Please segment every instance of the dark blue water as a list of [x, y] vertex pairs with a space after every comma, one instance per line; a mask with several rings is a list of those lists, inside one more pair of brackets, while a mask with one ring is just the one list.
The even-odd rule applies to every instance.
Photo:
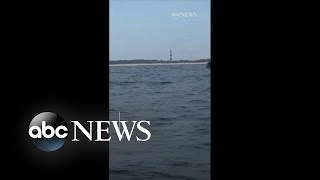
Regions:
[[[110, 144], [110, 178], [115, 179], [205, 179], [210, 179], [210, 69], [206, 69], [204, 64], [187, 65], [153, 65], [131, 66], [110, 66], [110, 120], [118, 120], [118, 112], [121, 111], [121, 120], [133, 121], [148, 120], [152, 123], [148, 129], [153, 134], [149, 141], [144, 142], [130, 141], [120, 142], [116, 139], [111, 139]], [[111, 136], [117, 137], [110, 132]]]

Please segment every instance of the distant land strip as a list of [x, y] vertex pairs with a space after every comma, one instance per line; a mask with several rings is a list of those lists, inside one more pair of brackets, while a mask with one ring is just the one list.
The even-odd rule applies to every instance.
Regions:
[[144, 65], [148, 66], [163, 65], [187, 65], [202, 64], [206, 64], [206, 62], [193, 62], [191, 63], [147, 63], [131, 64], [109, 64], [109, 66], [144, 66]]
[[137, 64], [144, 65], [148, 65], [155, 64], [153, 65], [159, 64], [157, 65], [170, 64], [203, 64], [211, 61], [211, 59], [207, 59], [191, 60], [175, 60], [171, 61], [167, 60], [148, 60], [140, 59], [137, 59], [133, 60], [111, 60], [109, 61], [109, 65], [119, 65], [123, 64], [124, 65], [128, 65], [133, 64], [131, 65]]

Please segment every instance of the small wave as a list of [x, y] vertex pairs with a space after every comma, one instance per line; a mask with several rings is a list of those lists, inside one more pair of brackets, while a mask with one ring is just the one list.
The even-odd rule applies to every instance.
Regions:
[[160, 117], [156, 120], [163, 121], [171, 121], [173, 119], [162, 117]]
[[138, 82], [136, 81], [122, 81], [124, 82], [119, 82], [117, 83], [124, 84], [134, 84]]
[[193, 180], [193, 178], [188, 177], [181, 175], [174, 175], [166, 173], [158, 172], [150, 172], [152, 173], [152, 177], [163, 178], [167, 178], [178, 179]]
[[201, 134], [209, 134], [210, 132], [208, 129], [200, 128], [192, 130], [196, 133]]
[[167, 164], [167, 165], [174, 166], [175, 166], [182, 167], [180, 166], [184, 167], [192, 165], [188, 162], [181, 162], [173, 161], [168, 163]]
[[191, 100], [187, 102], [190, 103], [205, 103], [209, 101], [201, 100], [197, 99], [199, 100]]
[[109, 173], [112, 174], [130, 174], [130, 171], [128, 170], [120, 169], [122, 170], [118, 169], [116, 170], [110, 170]]
[[173, 125], [173, 123], [163, 122], [158, 122], [154, 123], [155, 125], [156, 126], [161, 126], [168, 125], [166, 126], [170, 125]]
[[174, 83], [171, 81], [163, 81], [161, 82], [150, 82], [147, 84], [154, 85], [161, 85]]
[[205, 146], [202, 144], [193, 144], [191, 145], [182, 145], [178, 148], [183, 149], [188, 149], [190, 151], [195, 151], [196, 153], [196, 150], [200, 150], [201, 148], [201, 150], [209, 148], [207, 147], [209, 146]]

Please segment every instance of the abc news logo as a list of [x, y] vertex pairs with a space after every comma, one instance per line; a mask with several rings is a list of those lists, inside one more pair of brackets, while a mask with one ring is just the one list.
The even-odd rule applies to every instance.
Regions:
[[[30, 139], [33, 145], [40, 150], [48, 152], [54, 151], [60, 149], [65, 143], [67, 139], [68, 133], [68, 127], [66, 123], [63, 118], [59, 115], [51, 112], [43, 112], [34, 117], [31, 122], [29, 126], [29, 132]], [[111, 141], [111, 135], [107, 138], [103, 138], [102, 135], [103, 132], [109, 134], [109, 130], [110, 124], [112, 124], [120, 142], [126, 135], [128, 141], [131, 140], [133, 132], [136, 126], [138, 130], [146, 135], [145, 139], [137, 136], [134, 138], [138, 141], [147, 141], [151, 138], [151, 134], [149, 130], [142, 126], [142, 123], [150, 125], [150, 121], [144, 121], [146, 120], [138, 121], [132, 121], [133, 124], [130, 132], [127, 126], [127, 121], [120, 121], [120, 111], [119, 113], [119, 121], [87, 121], [89, 124], [89, 131], [85, 128], [77, 121], [71, 121], [73, 125], [74, 132], [72, 141], [81, 141], [77, 137], [77, 130], [81, 131], [91, 142], [92, 140], [92, 124], [96, 122], [96, 133], [97, 137], [94, 141]], [[107, 129], [102, 128], [103, 123], [108, 125]]]

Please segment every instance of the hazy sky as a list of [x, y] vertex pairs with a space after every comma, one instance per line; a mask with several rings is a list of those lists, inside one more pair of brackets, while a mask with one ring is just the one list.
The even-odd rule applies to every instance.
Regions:
[[[182, 59], [191, 60], [206, 58], [210, 58], [210, 0], [110, 0], [110, 60], [149, 59], [168, 60], [170, 48], [173, 52], [173, 59], [178, 60]], [[194, 16], [184, 16], [180, 13], [192, 12]]]

